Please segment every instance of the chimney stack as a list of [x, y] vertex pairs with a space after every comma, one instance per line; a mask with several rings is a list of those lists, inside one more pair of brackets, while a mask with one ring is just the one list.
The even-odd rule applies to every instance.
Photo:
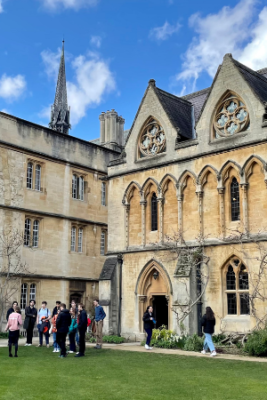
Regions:
[[118, 116], [118, 113], [114, 109], [110, 110], [112, 111], [102, 112], [99, 117], [100, 123], [100, 144], [104, 146], [112, 149], [119, 150], [123, 147], [124, 143], [124, 125], [125, 121], [122, 116]]

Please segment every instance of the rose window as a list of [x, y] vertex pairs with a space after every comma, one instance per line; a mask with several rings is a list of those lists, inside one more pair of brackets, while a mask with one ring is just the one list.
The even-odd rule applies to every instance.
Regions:
[[231, 95], [220, 104], [217, 110], [214, 122], [215, 138], [224, 137], [228, 137], [233, 135], [239, 132], [244, 131], [248, 128], [249, 124], [249, 114], [247, 109], [244, 103], [237, 97], [233, 95]]
[[140, 137], [139, 142], [140, 157], [152, 156], [160, 153], [165, 151], [166, 147], [166, 139], [164, 131], [161, 125], [155, 120], [151, 118], [146, 124], [144, 128]]

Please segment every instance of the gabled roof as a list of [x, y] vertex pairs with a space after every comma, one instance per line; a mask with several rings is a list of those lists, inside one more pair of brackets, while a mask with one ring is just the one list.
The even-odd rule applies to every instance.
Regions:
[[197, 122], [201, 114], [202, 109], [208, 96], [211, 89], [212, 88], [207, 88], [196, 92], [182, 97], [182, 98], [190, 102], [194, 106], [194, 110], [195, 120]]

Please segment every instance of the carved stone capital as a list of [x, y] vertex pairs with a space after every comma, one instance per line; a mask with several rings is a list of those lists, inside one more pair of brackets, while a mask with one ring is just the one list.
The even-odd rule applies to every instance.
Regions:
[[145, 303], [145, 302], [147, 298], [148, 297], [144, 295], [140, 295], [142, 296], [139, 296], [139, 302], [141, 303]]
[[240, 185], [241, 189], [245, 192], [247, 191], [249, 185], [247, 184], [249, 183], [241, 183]]
[[224, 187], [222, 188], [217, 188], [219, 195], [223, 195], [225, 192], [225, 188]]

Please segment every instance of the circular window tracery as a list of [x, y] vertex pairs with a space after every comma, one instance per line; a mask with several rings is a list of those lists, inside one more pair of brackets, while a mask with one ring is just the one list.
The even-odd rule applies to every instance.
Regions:
[[140, 157], [153, 156], [160, 153], [164, 152], [166, 148], [166, 137], [163, 129], [161, 125], [154, 119], [150, 119], [145, 125], [139, 139], [139, 145]]
[[213, 123], [215, 134], [215, 138], [224, 137], [228, 137], [247, 129], [249, 125], [249, 114], [246, 106], [237, 96], [230, 94], [227, 98], [222, 101], [218, 107], [215, 116], [214, 123]]

